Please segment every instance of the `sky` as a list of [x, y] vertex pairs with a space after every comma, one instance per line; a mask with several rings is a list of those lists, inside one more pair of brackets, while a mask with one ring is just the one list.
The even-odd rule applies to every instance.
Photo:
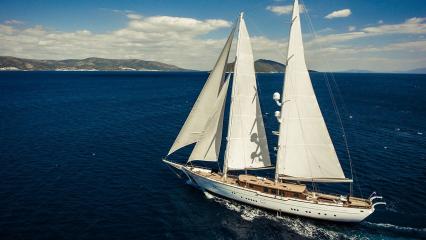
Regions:
[[[212, 68], [239, 13], [243, 10], [251, 39], [255, 59], [267, 59], [283, 62], [286, 56], [292, 1], [288, 0], [141, 0], [75, 0], [71, 1], [53, 0], [18, 0], [10, 1], [0, 0], [0, 55], [39, 59], [62, 59], [96, 57], [120, 59], [132, 58], [158, 61], [190, 69], [207, 70]], [[301, 17], [307, 64], [309, 68], [322, 71], [342, 71], [352, 69], [358, 69], [385, 72], [401, 71], [426, 67], [426, 0], [299, 0], [304, 6]]]

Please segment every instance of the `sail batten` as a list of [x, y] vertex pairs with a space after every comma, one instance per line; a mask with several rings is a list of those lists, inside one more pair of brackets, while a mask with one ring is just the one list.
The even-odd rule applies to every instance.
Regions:
[[316, 181], [320, 179], [323, 181], [348, 181], [345, 177], [329, 134], [316, 97], [306, 65], [303, 44], [299, 11], [300, 10], [298, 0], [294, 0], [294, 5], [287, 57], [287, 63], [285, 75], [280, 124], [277, 159], [276, 178], [282, 175], [288, 176], [287, 179], [307, 179], [311, 181]]
[[216, 110], [210, 106], [215, 103], [219, 97], [222, 86], [223, 85], [227, 62], [236, 26], [234, 26], [217, 61], [206, 82], [191, 111], [177, 137], [169, 151], [168, 156], [181, 148], [200, 141], [207, 127], [208, 122]]
[[238, 38], [232, 92], [226, 152], [225, 157], [225, 170], [237, 170], [263, 168], [271, 166], [265, 130], [258, 96], [252, 49], [244, 19], [241, 14], [240, 18]]

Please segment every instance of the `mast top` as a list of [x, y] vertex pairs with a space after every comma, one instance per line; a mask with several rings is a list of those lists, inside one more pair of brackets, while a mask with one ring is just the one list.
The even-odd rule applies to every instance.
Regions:
[[244, 16], [244, 12], [240, 12], [240, 18], [241, 20]]

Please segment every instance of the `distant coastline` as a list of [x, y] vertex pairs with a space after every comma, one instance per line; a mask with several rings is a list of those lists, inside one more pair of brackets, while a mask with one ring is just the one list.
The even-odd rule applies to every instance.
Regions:
[[148, 61], [136, 59], [113, 59], [95, 58], [77, 59], [55, 60], [44, 60], [28, 59], [5, 56], [0, 56], [0, 70], [7, 71], [85, 71], [193, 71], [175, 66], [155, 61]]
[[[82, 59], [46, 60], [29, 59], [6, 56], [0, 56], [0, 71], [154, 71], [168, 71], [172, 72], [189, 71], [198, 71], [196, 70], [182, 68], [177, 66], [156, 61], [151, 61], [136, 59], [114, 59], [96, 58], [94, 57]], [[285, 64], [267, 59], [259, 59], [255, 61], [255, 71], [258, 73], [281, 73], [285, 72]], [[389, 73], [412, 74], [426, 74], [426, 68], [419, 68], [411, 70], [394, 72], [386, 72]], [[350, 69], [352, 70], [338, 71], [338, 73], [387, 73], [358, 69]], [[227, 70], [232, 72], [234, 63], [228, 63]], [[318, 72], [314, 70], [309, 70], [309, 72]]]
[[[95, 58], [56, 60], [46, 60], [28, 59], [5, 56], [0, 56], [0, 71], [195, 71], [197, 70], [185, 69], [177, 66], [155, 61], [150, 61], [135, 59], [115, 59]], [[260, 59], [255, 62], [255, 68], [256, 72], [271, 73], [275, 73], [284, 72], [285, 68], [285, 65], [281, 63], [269, 60]], [[233, 63], [229, 63], [227, 67], [229, 71], [233, 71]]]
[[[96, 58], [94, 57], [82, 59], [50, 60], [43, 60], [19, 58], [7, 56], [0, 56], [0, 71], [196, 71], [198, 70], [185, 69], [177, 66], [155, 61], [150, 61], [135, 59], [114, 59]], [[286, 65], [275, 61], [263, 59], [259, 59], [255, 61], [255, 71], [259, 73], [284, 73]], [[229, 63], [227, 67], [228, 71], [233, 71], [234, 63]], [[314, 72], [316, 71], [310, 70], [310, 71]]]

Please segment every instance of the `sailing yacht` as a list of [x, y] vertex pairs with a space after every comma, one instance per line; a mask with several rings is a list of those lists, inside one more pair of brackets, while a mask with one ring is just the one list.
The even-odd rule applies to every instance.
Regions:
[[[179, 134], [163, 161], [168, 165], [181, 171], [187, 176], [188, 182], [198, 187], [208, 197], [218, 196], [273, 211], [279, 214], [283, 213], [318, 219], [340, 222], [360, 222], [374, 212], [376, 205], [386, 203], [373, 200], [382, 198], [374, 193], [367, 199], [355, 197], [351, 193], [347, 195], [326, 194], [309, 189], [307, 184], [326, 183], [352, 183], [352, 179], [346, 178], [338, 159], [315, 95], [305, 61], [298, 0], [294, 0], [282, 99], [280, 93], [274, 93], [273, 98], [282, 110], [274, 113], [280, 125], [279, 132], [274, 132], [278, 137], [276, 166], [274, 167], [271, 162], [258, 94], [252, 49], [250, 39], [242, 13], [232, 30], [218, 59]], [[222, 172], [194, 165], [193, 161], [203, 161], [218, 162], [222, 137], [223, 121], [229, 85], [233, 85], [230, 100], [228, 128]], [[196, 143], [185, 165], [168, 159], [171, 154], [184, 147]], [[237, 31], [236, 58], [231, 84], [231, 74], [226, 75], [226, 68], [234, 35]], [[247, 174], [247, 170], [269, 169], [275, 168], [275, 178], [271, 179], [259, 176]]]

